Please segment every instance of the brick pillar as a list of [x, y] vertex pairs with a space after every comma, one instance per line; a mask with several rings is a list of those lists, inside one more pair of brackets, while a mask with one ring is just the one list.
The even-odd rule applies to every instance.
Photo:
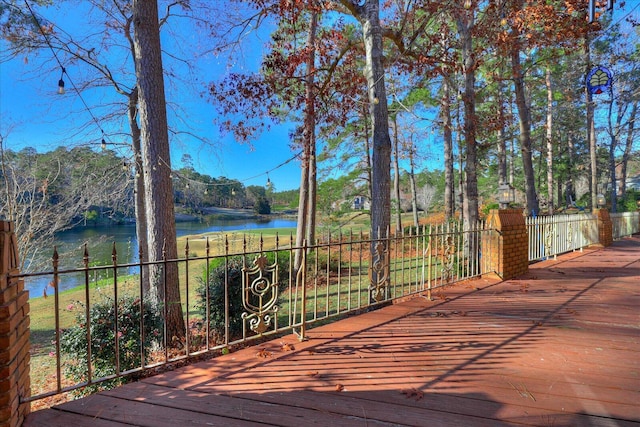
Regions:
[[501, 278], [506, 280], [512, 278], [522, 275], [528, 272], [528, 234], [524, 216], [522, 210], [518, 209], [503, 209], [499, 210], [491, 210], [487, 220], [488, 226], [496, 230], [483, 239], [483, 254], [488, 255], [488, 261], [491, 269], [497, 273]]
[[607, 209], [595, 209], [594, 213], [597, 217], [598, 222], [598, 226], [599, 244], [605, 247], [610, 246], [613, 242], [613, 227], [611, 219], [609, 213]]
[[30, 359], [29, 298], [28, 291], [24, 290], [24, 281], [10, 276], [18, 273], [18, 256], [16, 238], [12, 222], [0, 221], [0, 426], [14, 427], [21, 425], [30, 409], [30, 403], [20, 403], [20, 398], [30, 396], [30, 386], [29, 363]]

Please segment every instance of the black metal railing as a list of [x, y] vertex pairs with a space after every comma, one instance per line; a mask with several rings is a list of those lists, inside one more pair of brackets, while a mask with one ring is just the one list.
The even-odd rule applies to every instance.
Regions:
[[88, 248], [84, 247], [79, 267], [61, 268], [60, 254], [54, 249], [50, 271], [19, 275], [26, 283], [48, 281], [46, 296], [30, 300], [32, 314], [32, 392], [29, 401], [81, 389], [89, 392], [119, 384], [126, 377], [197, 356], [228, 352], [233, 346], [275, 335], [293, 332], [304, 338], [306, 329], [314, 324], [416, 293], [423, 293], [431, 299], [431, 292], [451, 283], [488, 273], [490, 263], [481, 255], [492, 251], [482, 247], [492, 240], [483, 238], [492, 232], [483, 222], [469, 228], [455, 222], [436, 226], [426, 226], [371, 241], [365, 233], [334, 234], [314, 243], [296, 247], [292, 236], [254, 240], [236, 235], [187, 240], [180, 258], [143, 262], [119, 263], [115, 243], [109, 265], [93, 265]]

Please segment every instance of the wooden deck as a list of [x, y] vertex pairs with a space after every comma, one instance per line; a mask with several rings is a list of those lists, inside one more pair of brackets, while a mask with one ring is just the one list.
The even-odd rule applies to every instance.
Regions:
[[432, 301], [419, 297], [308, 331], [309, 341], [300, 343], [292, 336], [170, 372], [29, 415], [26, 426], [188, 426], [195, 425], [224, 426], [274, 425], [281, 426], [380, 426], [399, 425], [422, 426], [487, 426], [510, 425], [557, 426], [640, 426], [640, 235], [617, 242], [607, 249], [575, 253], [532, 265], [527, 276], [505, 282], [484, 278], [447, 288]]

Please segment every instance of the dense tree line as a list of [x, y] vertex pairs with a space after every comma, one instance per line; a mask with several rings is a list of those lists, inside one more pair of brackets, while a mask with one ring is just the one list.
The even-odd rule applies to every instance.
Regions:
[[[277, 23], [258, 73], [230, 74], [211, 84], [212, 102], [219, 107], [221, 128], [244, 140], [265, 129], [265, 118], [297, 120], [300, 125], [294, 140], [305, 149], [303, 167], [312, 170], [318, 150], [320, 188], [324, 171], [341, 170], [345, 200], [357, 195], [372, 200], [372, 228], [389, 225], [390, 210], [399, 205], [400, 168], [410, 175], [430, 161], [427, 156], [437, 153], [439, 166], [444, 163], [444, 203], [447, 217], [457, 212], [468, 221], [476, 220], [482, 207], [494, 202], [498, 183], [508, 183], [516, 187], [519, 203], [529, 214], [552, 213], [558, 207], [595, 207], [595, 193], [607, 193], [610, 208], [617, 209], [617, 199], [626, 197], [624, 183], [628, 174], [628, 161], [638, 149], [636, 118], [638, 97], [638, 26], [632, 15], [614, 22], [610, 13], [600, 9], [599, 20], [589, 22], [586, 1], [429, 1], [249, 1], [251, 13], [236, 18], [237, 28], [249, 28], [269, 17]], [[607, 66], [614, 73], [613, 91], [588, 95], [584, 77], [597, 65]], [[372, 63], [368, 49], [385, 59], [379, 64]], [[309, 174], [303, 176], [302, 187], [310, 185]], [[411, 187], [413, 201], [417, 199], [416, 186]], [[481, 180], [493, 184], [483, 189]], [[385, 112], [378, 111], [381, 104], [388, 108]]]
[[[94, 150], [89, 147], [61, 147], [49, 152], [39, 152], [30, 147], [17, 151], [6, 149], [3, 142], [0, 147], [0, 216], [15, 222], [23, 268], [27, 266], [39, 250], [49, 249], [55, 233], [80, 225], [117, 223], [135, 220], [134, 184], [135, 170], [126, 158], [111, 150]], [[173, 200], [183, 213], [206, 214], [209, 207], [253, 208], [261, 203], [263, 213], [266, 208], [262, 206], [267, 200], [267, 188], [256, 186], [244, 186], [241, 182], [223, 177], [215, 178], [196, 172], [191, 166], [172, 171], [174, 193]]]

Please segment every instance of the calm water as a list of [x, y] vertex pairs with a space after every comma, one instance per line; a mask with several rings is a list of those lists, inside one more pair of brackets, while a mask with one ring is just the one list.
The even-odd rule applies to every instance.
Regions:
[[[113, 242], [115, 242], [119, 264], [138, 262], [138, 246], [134, 224], [95, 227], [84, 227], [66, 231], [58, 234], [56, 238], [56, 243], [60, 257], [59, 270], [82, 267], [83, 261], [84, 243], [88, 245], [90, 265], [104, 265], [112, 263]], [[207, 223], [194, 221], [190, 222], [180, 222], [176, 224], [176, 232], [178, 237], [217, 231], [236, 231], [240, 230], [296, 227], [297, 221], [288, 219], [275, 219], [264, 221], [252, 220], [218, 220]], [[25, 286], [30, 292], [30, 297], [37, 297], [42, 296], [47, 285], [51, 280], [51, 276], [25, 279]], [[60, 284], [60, 291], [82, 284], [82, 277], [74, 278], [66, 274]], [[53, 248], [42, 253], [42, 259], [49, 261], [53, 252]], [[52, 268], [50, 261], [44, 269], [49, 272]]]

